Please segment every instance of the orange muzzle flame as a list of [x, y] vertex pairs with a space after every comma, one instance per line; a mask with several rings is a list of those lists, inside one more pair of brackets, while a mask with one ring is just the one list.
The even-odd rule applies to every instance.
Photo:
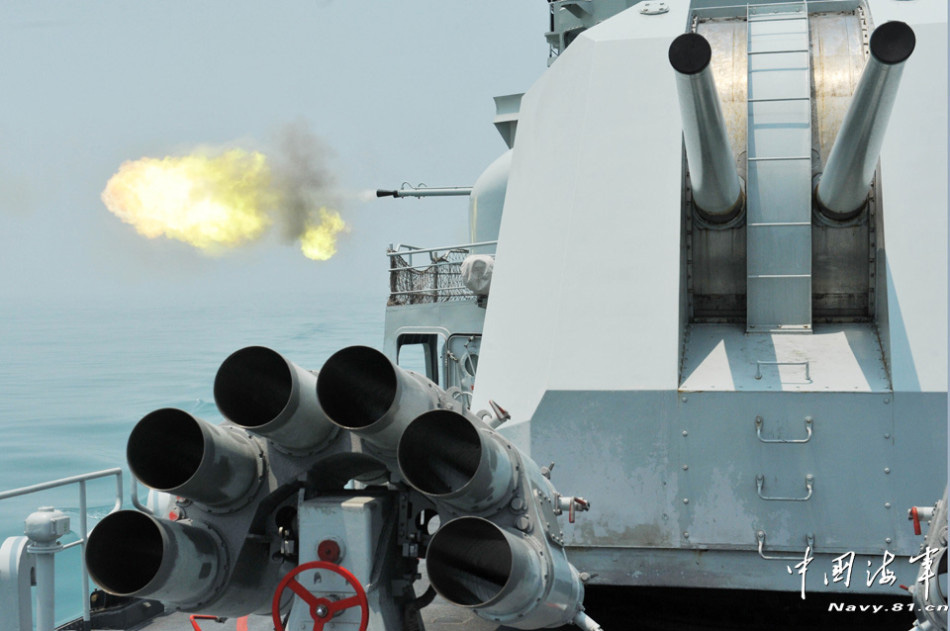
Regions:
[[[276, 184], [266, 156], [262, 153], [234, 149], [215, 155], [196, 154], [158, 159], [147, 157], [123, 163], [107, 184], [101, 198], [107, 209], [147, 238], [167, 237], [187, 243], [208, 254], [215, 255], [256, 240], [263, 236], [274, 222], [275, 212], [283, 202], [285, 195]], [[304, 256], [317, 260], [328, 260], [336, 251], [336, 236], [347, 228], [337, 210], [321, 207], [308, 212], [303, 232], [298, 236]]]

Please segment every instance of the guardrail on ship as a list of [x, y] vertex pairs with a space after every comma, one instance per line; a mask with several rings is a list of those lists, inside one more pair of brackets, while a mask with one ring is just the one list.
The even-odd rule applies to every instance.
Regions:
[[[28, 545], [27, 551], [35, 555], [39, 564], [40, 557], [48, 557], [49, 573], [52, 574], [52, 557], [55, 553], [78, 546], [81, 550], [82, 619], [85, 629], [90, 628], [91, 620], [89, 597], [90, 592], [89, 577], [84, 563], [86, 542], [88, 538], [87, 481], [114, 476], [116, 480], [114, 503], [110, 513], [122, 509], [123, 499], [122, 471], [119, 467], [73, 476], [11, 490], [0, 493], [0, 501], [74, 484], [78, 484], [79, 514], [79, 531], [73, 531], [78, 536], [77, 540], [54, 548], [49, 546], [45, 552], [36, 547], [36, 553], [31, 550], [35, 544]], [[53, 621], [54, 613], [53, 609], [52, 576], [45, 582], [38, 567], [36, 580], [37, 592], [36, 599], [37, 631], [43, 631], [43, 626], [54, 625]], [[17, 612], [6, 612], [0, 628], [18, 629], [19, 625]], [[17, 577], [13, 576], [10, 585], [4, 587], [17, 588]], [[7, 540], [13, 539], [25, 539], [25, 537], [12, 537]]]
[[465, 258], [472, 254], [494, 254], [497, 241], [485, 241], [474, 243], [428, 248], [420, 248], [408, 245], [390, 245], [387, 255], [389, 257], [390, 289], [389, 306], [458, 301], [477, 301], [477, 296], [461, 282], [461, 265]]

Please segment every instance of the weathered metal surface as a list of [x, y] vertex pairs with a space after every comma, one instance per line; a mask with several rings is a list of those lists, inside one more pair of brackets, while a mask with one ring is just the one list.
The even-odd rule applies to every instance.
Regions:
[[824, 164], [840, 127], [853, 93], [864, 67], [868, 34], [866, 21], [863, 14], [848, 13], [814, 16], [810, 19], [812, 80], [814, 93], [814, 116], [820, 164]]
[[[689, 244], [689, 274], [692, 317], [699, 320], [727, 319], [733, 321], [744, 317], [746, 292], [746, 231], [740, 228], [713, 230], [701, 222], [693, 222], [687, 237]], [[746, 162], [747, 116], [746, 94], [747, 90], [747, 45], [746, 24], [743, 18], [700, 20], [696, 26], [696, 32], [706, 37], [712, 48], [711, 67], [718, 91], [730, 143], [740, 178], [747, 182]]]
[[[937, 476], [926, 482], [919, 477], [919, 462], [939, 462], [944, 456], [946, 428], [940, 429], [939, 420], [945, 413], [945, 398], [938, 395], [877, 393], [713, 392], [560, 392], [547, 392], [532, 424], [532, 451], [557, 462], [556, 477], [584, 489], [594, 509], [564, 529], [569, 548], [582, 559], [593, 548], [605, 548], [628, 572], [649, 555], [645, 549], [682, 553], [703, 550], [751, 552], [765, 566], [756, 570], [759, 588], [788, 589], [786, 577], [758, 557], [756, 532], [767, 533], [766, 554], [803, 555], [808, 537], [814, 539], [813, 553], [836, 556], [849, 552], [880, 557], [886, 549], [897, 556], [915, 554], [918, 544], [907, 525], [904, 505], [914, 497], [923, 501], [941, 492], [944, 481]], [[733, 585], [747, 563], [740, 556], [723, 555], [707, 570]], [[630, 583], [674, 584], [676, 579], [699, 585], [712, 577], [701, 572], [688, 578], [630, 576]], [[806, 476], [811, 476], [812, 493], [807, 501], [775, 501], [761, 499], [755, 478], [763, 476], [765, 497], [806, 497]], [[767, 439], [802, 439], [805, 435], [804, 420], [811, 417], [814, 434], [807, 443], [772, 443], [760, 441], [759, 432]], [[611, 568], [579, 562], [581, 571], [598, 572]], [[572, 436], [585, 436], [585, 441], [564, 440]], [[765, 419], [760, 432], [756, 418]]]
[[681, 391], [777, 391], [814, 392], [891, 392], [891, 387], [883, 357], [883, 352], [876, 330], [869, 324], [822, 325], [812, 336], [781, 335], [746, 335], [740, 325], [692, 324], [684, 347]]

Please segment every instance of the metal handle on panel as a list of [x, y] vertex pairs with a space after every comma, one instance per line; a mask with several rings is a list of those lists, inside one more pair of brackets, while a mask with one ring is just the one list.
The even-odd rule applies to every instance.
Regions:
[[[756, 533], [756, 537], [758, 545], [758, 552], [761, 558], [768, 560], [788, 560], [801, 561], [803, 557], [801, 556], [767, 556], [764, 552], [764, 547], [766, 539], [766, 534], [764, 530], [758, 530]], [[814, 534], [809, 534], [805, 536], [806, 542], [806, 550], [810, 549], [814, 549]]]
[[760, 415], [755, 418], [756, 431], [758, 439], [764, 443], [780, 443], [784, 444], [803, 443], [809, 442], [813, 434], [813, 418], [807, 415], [804, 420], [806, 429], [806, 437], [803, 439], [767, 439], [762, 437], [762, 431], [764, 420]]
[[756, 360], [756, 372], [754, 376], [756, 380], [762, 379], [761, 367], [764, 365], [767, 366], [805, 366], [805, 380], [811, 383], [810, 370], [810, 360], [800, 361], [774, 361]]
[[805, 476], [805, 484], [807, 491], [806, 497], [771, 497], [763, 495], [765, 475], [759, 473], [756, 477], [756, 481], [757, 493], [761, 499], [769, 501], [807, 501], [812, 497], [814, 477], [811, 473]]

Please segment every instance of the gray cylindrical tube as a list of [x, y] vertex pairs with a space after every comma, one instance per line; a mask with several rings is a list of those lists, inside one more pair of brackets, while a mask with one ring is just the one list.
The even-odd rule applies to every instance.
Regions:
[[742, 209], [743, 197], [733, 152], [729, 142], [718, 94], [710, 67], [712, 50], [707, 40], [697, 33], [686, 33], [676, 38], [669, 48], [669, 60], [675, 71], [685, 144], [694, 204], [705, 219], [715, 223], [723, 223], [735, 217]]
[[529, 545], [487, 520], [477, 517], [460, 517], [443, 525], [432, 538], [427, 549], [426, 566], [431, 584], [444, 598], [457, 605], [474, 608], [489, 607], [511, 599], [511, 612], [533, 604], [544, 591], [544, 568], [537, 552]]
[[210, 424], [180, 410], [165, 408], [146, 415], [133, 429], [128, 439], [127, 454], [130, 469], [142, 483], [151, 488], [187, 498], [214, 508], [224, 508], [234, 504], [243, 504], [259, 479], [259, 452], [251, 439], [237, 431]]
[[286, 359], [276, 351], [260, 346], [251, 346], [235, 352], [222, 363], [215, 378], [214, 389], [215, 400], [222, 414], [236, 425], [269, 439], [287, 451], [299, 453], [311, 451], [330, 440], [335, 428], [323, 411], [316, 397], [316, 376]]
[[137, 511], [125, 510], [105, 516], [89, 535], [85, 555], [87, 568], [94, 582], [107, 592], [122, 596], [148, 597], [176, 603], [198, 603], [208, 599], [218, 578], [224, 560], [215, 539], [207, 530], [187, 524], [161, 520]]
[[555, 627], [571, 622], [582, 607], [584, 588], [577, 572], [560, 550], [552, 550], [542, 538], [534, 539], [526, 538], [520, 533], [510, 532], [487, 520], [477, 517], [461, 517], [444, 524], [429, 542], [426, 565], [431, 584], [437, 592], [452, 603], [473, 609], [480, 616], [515, 628], [528, 629]]
[[397, 460], [403, 476], [409, 484], [432, 499], [445, 502], [458, 509], [475, 512], [486, 510], [505, 500], [514, 483], [514, 469], [509, 449], [488, 430], [479, 428], [465, 416], [454, 411], [436, 410], [421, 415], [410, 423], [403, 434], [397, 449]]
[[883, 24], [873, 32], [870, 42], [871, 53], [831, 150], [816, 191], [817, 201], [822, 212], [831, 219], [846, 220], [857, 216], [864, 207], [879, 157], [887, 125], [896, 96], [904, 64], [915, 48], [915, 36], [913, 30], [906, 23], [894, 21]]
[[327, 360], [317, 378], [317, 396], [320, 404], [332, 422], [355, 433], [363, 439], [386, 451], [395, 450], [404, 429], [417, 416], [436, 407], [440, 399], [438, 386], [421, 376], [398, 367], [379, 351], [365, 346], [352, 346], [340, 350]]

